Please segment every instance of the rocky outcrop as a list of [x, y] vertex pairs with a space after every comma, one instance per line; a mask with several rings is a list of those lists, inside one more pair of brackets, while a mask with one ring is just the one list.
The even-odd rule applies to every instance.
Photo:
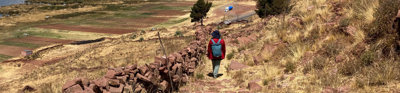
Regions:
[[170, 92], [178, 89], [179, 86], [187, 82], [189, 78], [194, 72], [196, 67], [202, 62], [201, 57], [206, 51], [206, 38], [208, 35], [210, 29], [204, 29], [204, 27], [198, 27], [195, 32], [196, 36], [196, 40], [191, 42], [189, 46], [178, 52], [173, 53], [166, 57], [155, 57], [155, 62], [142, 66], [132, 65], [124, 67], [116, 68], [112, 68], [108, 69], [107, 73], [101, 78], [96, 79], [91, 81], [87, 81], [86, 79], [79, 78], [66, 82], [63, 87], [62, 90], [63, 93], [73, 93], [77, 92], [92, 93], [137, 93], [143, 91], [151, 93], [158, 92]]

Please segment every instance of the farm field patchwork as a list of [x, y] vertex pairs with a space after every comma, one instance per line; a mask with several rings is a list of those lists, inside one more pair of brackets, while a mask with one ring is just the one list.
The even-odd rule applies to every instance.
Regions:
[[[194, 2], [156, 2], [140, 4], [108, 4], [100, 5], [104, 7], [98, 10], [83, 12], [79, 12], [67, 14], [63, 14], [52, 16], [47, 20], [29, 23], [26, 25], [12, 29], [10, 38], [6, 38], [0, 41], [0, 48], [1, 46], [0, 55], [7, 55], [7, 57], [0, 58], [0, 62], [8, 58], [18, 56], [22, 50], [29, 49], [34, 49], [42, 46], [59, 43], [70, 43], [74, 41], [91, 40], [103, 37], [110, 37], [130, 33], [140, 33], [140, 31], [147, 30], [154, 26], [161, 27], [171, 26], [171, 25], [180, 23], [189, 19], [188, 17], [184, 18], [180, 17], [190, 12], [190, 7], [194, 4]], [[10, 29], [0, 29], [5, 31]], [[13, 51], [9, 51], [11, 47]], [[45, 10], [49, 10], [47, 7]]]

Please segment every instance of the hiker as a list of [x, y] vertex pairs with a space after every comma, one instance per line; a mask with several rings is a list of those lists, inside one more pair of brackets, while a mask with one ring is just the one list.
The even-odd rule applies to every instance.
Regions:
[[222, 39], [220, 34], [218, 30], [214, 30], [216, 31], [213, 31], [211, 35], [212, 35], [212, 39], [210, 41], [208, 45], [208, 56], [210, 60], [212, 60], [213, 69], [213, 73], [212, 73], [214, 78], [217, 78], [218, 72], [220, 65], [221, 60], [225, 58], [225, 55], [226, 51], [225, 53], [226, 48], [225, 47], [225, 43], [223, 39]]

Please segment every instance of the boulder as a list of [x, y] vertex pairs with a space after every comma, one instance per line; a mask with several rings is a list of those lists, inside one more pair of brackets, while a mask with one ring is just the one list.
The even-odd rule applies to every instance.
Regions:
[[179, 82], [180, 80], [180, 76], [179, 75], [175, 75], [171, 78], [173, 78], [173, 82]]
[[163, 80], [159, 85], [162, 90], [166, 90], [168, 86], [168, 82], [165, 80]]
[[177, 55], [170, 55], [168, 58], [168, 62], [176, 63], [175, 62], [177, 57], [175, 56]]
[[[101, 91], [99, 87], [95, 84], [90, 84], [88, 88], [91, 90], [92, 90], [96, 93], [101, 93]], [[86, 91], [86, 88], [85, 89]]]
[[71, 93], [82, 92], [83, 93], [83, 89], [80, 85], [76, 84], [77, 85], [72, 85], [74, 86], [68, 88], [63, 92], [66, 93]]
[[[94, 90], [86, 86], [84, 86], [84, 89], [82, 93], [96, 93]], [[97, 93], [99, 93], [98, 91]]]
[[122, 84], [120, 84], [119, 87], [110, 87], [109, 92], [112, 93], [122, 93], [124, 89], [124, 85]]
[[162, 65], [166, 64], [167, 60], [165, 57], [155, 57], [154, 59], [156, 64], [157, 63], [161, 63]]
[[133, 64], [135, 65], [130, 65], [126, 67], [126, 69], [133, 70], [137, 68], [137, 64]]
[[122, 74], [122, 70], [121, 72], [118, 72], [114, 70], [109, 70], [105, 73], [107, 74], [103, 77], [111, 79], [115, 79], [115, 76], [118, 75]]
[[182, 56], [183, 55], [177, 54], [176, 57], [176, 62], [180, 63], [184, 62], [184, 60]]
[[103, 77], [104, 78], [98, 78], [100, 79], [93, 80], [94, 84], [95, 84], [100, 87], [104, 87], [108, 85], [107, 84], [108, 80], [107, 79]]
[[150, 79], [140, 74], [137, 74], [138, 79], [139, 79], [145, 82], [151, 82]]
[[108, 84], [113, 87], [119, 87], [120, 84], [119, 80], [113, 79], [112, 79], [108, 81]]
[[66, 90], [68, 88], [78, 84], [79, 85], [83, 85], [82, 82], [81, 78], [75, 78], [75, 79], [68, 81], [63, 85], [62, 90]]
[[238, 70], [243, 69], [248, 67], [248, 66], [240, 63], [236, 61], [231, 61], [231, 65], [230, 63], [229, 68], [231, 70]]
[[147, 66], [143, 66], [139, 68], [140, 74], [142, 74], [142, 75], [146, 73], [148, 70]]
[[263, 90], [262, 89], [262, 87], [260, 85], [255, 82], [251, 82], [249, 83], [248, 84], [248, 88], [249, 90], [254, 92], [259, 91]]

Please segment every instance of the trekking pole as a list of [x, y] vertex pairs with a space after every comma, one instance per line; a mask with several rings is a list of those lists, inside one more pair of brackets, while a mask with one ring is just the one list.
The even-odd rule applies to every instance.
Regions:
[[[157, 31], [159, 42], [160, 40], [160, 44], [164, 54], [165, 59], [167, 63], [168, 76], [169, 76], [171, 87], [172, 88], [171, 91], [172, 92], [174, 88], [172, 82], [170, 71], [171, 71], [168, 66], [168, 62], [169, 64], [168, 60], [169, 61], [166, 56], [166, 52], [163, 45], [160, 35], [159, 31], [158, 33]], [[161, 66], [161, 63], [160, 64]]]

